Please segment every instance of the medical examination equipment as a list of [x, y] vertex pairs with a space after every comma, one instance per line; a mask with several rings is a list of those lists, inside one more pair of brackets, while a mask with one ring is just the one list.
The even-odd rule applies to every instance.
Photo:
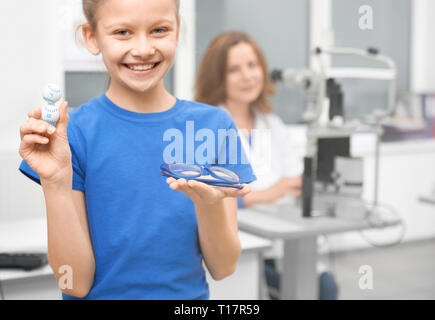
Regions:
[[[302, 199], [303, 217], [309, 217], [313, 215], [313, 199], [316, 191], [322, 192], [332, 190], [337, 194], [345, 195], [361, 196], [363, 184], [362, 179], [362, 160], [353, 158], [350, 153], [350, 139], [353, 134], [360, 133], [374, 133], [376, 137], [375, 158], [375, 188], [373, 205], [376, 207], [378, 203], [378, 187], [379, 145], [382, 134], [382, 122], [387, 118], [393, 115], [395, 110], [396, 84], [397, 69], [394, 61], [389, 57], [379, 54], [378, 50], [371, 48], [364, 50], [352, 48], [316, 48], [311, 54], [318, 60], [319, 70], [303, 69], [294, 69], [276, 70], [271, 73], [272, 80], [284, 82], [287, 86], [303, 93], [306, 98], [306, 110], [302, 116], [307, 125], [307, 136], [306, 157], [304, 161], [304, 168]], [[347, 120], [344, 115], [344, 94], [337, 79], [350, 78], [380, 80], [389, 81], [388, 92], [388, 102], [386, 110], [377, 110], [362, 119]], [[324, 57], [339, 56], [355, 56], [384, 64], [386, 68], [339, 68], [325, 67], [323, 61]], [[315, 187], [320, 184], [320, 188]]]
[[[311, 53], [318, 62], [319, 70], [305, 69], [296, 69], [274, 70], [271, 75], [272, 80], [284, 82], [288, 87], [301, 91], [306, 98], [306, 110], [302, 116], [307, 125], [307, 136], [306, 155], [304, 159], [304, 167], [302, 191], [302, 216], [306, 218], [325, 215], [346, 217], [352, 219], [365, 219], [374, 227], [382, 227], [386, 225], [385, 219], [392, 213], [400, 222], [401, 230], [397, 239], [387, 244], [376, 243], [361, 232], [361, 234], [372, 246], [383, 247], [395, 245], [403, 239], [406, 227], [403, 220], [398, 217], [396, 210], [390, 205], [379, 203], [378, 197], [379, 159], [380, 141], [383, 133], [382, 123], [395, 114], [396, 104], [396, 83], [397, 69], [394, 61], [389, 57], [379, 54], [378, 50], [371, 48], [364, 50], [352, 48], [315, 48]], [[360, 119], [345, 119], [344, 113], [345, 109], [344, 94], [337, 80], [345, 78], [379, 80], [388, 81], [388, 103], [385, 109], [376, 109], [370, 114]], [[374, 160], [375, 164], [374, 177], [374, 198], [370, 204], [362, 199], [363, 181], [363, 162], [361, 158], [355, 158], [351, 156], [350, 147], [351, 136], [358, 133], [370, 133], [376, 136]], [[383, 64], [385, 68], [334, 68], [325, 66], [324, 59], [334, 56], [355, 56]], [[314, 204], [322, 204], [322, 209], [315, 208]], [[315, 197], [324, 200], [314, 203]]]
[[191, 164], [175, 163], [177, 164], [162, 164], [160, 168], [162, 170], [161, 175], [178, 179], [195, 180], [214, 186], [223, 187], [228, 187], [242, 189], [243, 187], [240, 183], [240, 178], [238, 174], [225, 168], [218, 166], [202, 166]]
[[59, 107], [55, 104], [61, 99], [62, 95], [61, 89], [57, 85], [53, 84], [49, 84], [42, 90], [42, 96], [44, 100], [49, 104], [45, 105], [42, 109], [42, 120], [51, 123], [49, 124], [54, 124], [58, 121], [59, 117]]

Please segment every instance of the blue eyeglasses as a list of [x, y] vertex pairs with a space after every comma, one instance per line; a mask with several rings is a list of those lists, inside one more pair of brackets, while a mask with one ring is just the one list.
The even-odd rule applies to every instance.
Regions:
[[162, 170], [161, 175], [178, 179], [194, 180], [202, 182], [213, 186], [228, 187], [242, 189], [243, 187], [240, 183], [240, 176], [236, 173], [223, 167], [215, 166], [202, 166], [191, 164], [185, 164], [178, 163], [174, 164], [162, 164], [160, 168]]

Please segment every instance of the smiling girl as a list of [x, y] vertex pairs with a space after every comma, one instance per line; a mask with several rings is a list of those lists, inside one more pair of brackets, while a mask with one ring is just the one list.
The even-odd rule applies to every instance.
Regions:
[[[214, 279], [221, 280], [234, 272], [241, 249], [238, 237], [236, 210], [236, 197], [244, 196], [250, 191], [248, 184], [242, 189], [215, 187], [196, 181], [170, 178], [166, 180], [159, 174], [166, 144], [163, 138], [166, 131], [176, 129], [185, 134], [187, 121], [195, 121], [195, 130], [208, 129], [217, 134], [219, 130], [235, 130], [235, 124], [226, 112], [207, 105], [178, 99], [166, 91], [162, 80], [174, 62], [179, 32], [178, 0], [82, 0], [87, 23], [82, 26], [82, 33], [88, 49], [94, 55], [101, 54], [111, 78], [110, 86], [106, 92], [68, 114], [66, 101], [60, 106], [60, 117], [55, 128], [42, 121], [40, 108], [30, 111], [28, 121], [20, 127], [21, 138], [20, 153], [23, 159], [19, 170], [42, 186], [46, 203], [48, 234], [48, 258], [56, 277], [60, 280], [62, 265], [72, 267], [72, 288], [62, 289], [64, 299], [208, 299], [209, 293], [202, 261]], [[243, 184], [256, 180], [250, 164], [226, 164], [222, 165], [238, 173]], [[212, 163], [223, 155], [230, 157], [227, 146], [216, 143], [216, 156]], [[185, 151], [196, 148], [202, 141], [196, 141], [194, 146], [183, 146]]]

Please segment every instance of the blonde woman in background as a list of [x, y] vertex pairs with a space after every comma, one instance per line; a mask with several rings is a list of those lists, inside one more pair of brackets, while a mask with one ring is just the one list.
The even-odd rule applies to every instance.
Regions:
[[[254, 39], [245, 33], [234, 31], [219, 35], [210, 44], [199, 67], [195, 89], [195, 100], [206, 104], [218, 106], [228, 112], [232, 117], [238, 129], [241, 140], [258, 180], [251, 184], [252, 191], [244, 197], [238, 199], [238, 208], [245, 208], [261, 205], [277, 203], [287, 196], [299, 196], [302, 182], [302, 163], [293, 154], [289, 146], [289, 137], [287, 129], [282, 120], [273, 111], [272, 105], [269, 99], [274, 93], [275, 89], [268, 76], [268, 70], [266, 61], [261, 49]], [[278, 275], [275, 265], [275, 258], [282, 257], [282, 242], [277, 241], [266, 262], [266, 276], [269, 287], [278, 287]], [[336, 287], [332, 278], [321, 282], [320, 291], [320, 298], [336, 298]], [[333, 286], [327, 291], [328, 284]]]

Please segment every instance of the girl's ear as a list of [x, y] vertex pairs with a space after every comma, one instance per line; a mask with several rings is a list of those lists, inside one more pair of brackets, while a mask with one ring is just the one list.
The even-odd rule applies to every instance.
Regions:
[[83, 37], [85, 42], [86, 46], [90, 53], [96, 56], [100, 53], [100, 51], [97, 40], [95, 35], [92, 31], [91, 25], [87, 23], [83, 25], [82, 30]]

